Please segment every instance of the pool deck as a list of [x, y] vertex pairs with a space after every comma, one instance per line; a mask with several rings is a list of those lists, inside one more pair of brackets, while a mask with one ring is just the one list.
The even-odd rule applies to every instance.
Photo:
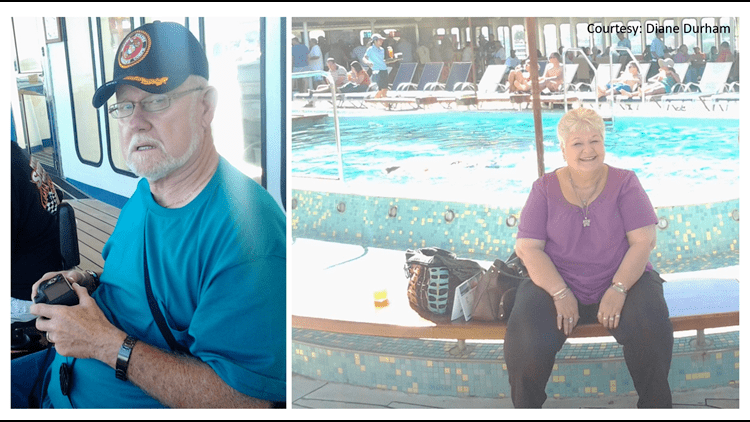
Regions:
[[[363, 387], [312, 379], [298, 374], [292, 374], [292, 386], [291, 409], [479, 409], [513, 409], [510, 398], [496, 399], [472, 397], [431, 396]], [[709, 389], [698, 389], [673, 393], [673, 409], [739, 409], [739, 386], [733, 387], [728, 386]], [[604, 398], [572, 398], [548, 399], [543, 408], [568, 409], [635, 409], [637, 400], [636, 396], [616, 396]], [[475, 418], [482, 417], [480, 413], [472, 412], [464, 416]], [[419, 413], [423, 417], [429, 414]], [[362, 413], [355, 413], [361, 418]]]
[[[300, 238], [296, 238], [291, 246], [292, 262], [290, 281], [293, 314], [335, 318], [342, 313], [356, 315], [366, 319], [369, 311], [379, 313], [370, 305], [349, 295], [347, 301], [339, 301], [335, 308], [314, 305], [322, 302], [309, 299], [320, 295], [321, 285], [308, 282], [312, 280], [327, 280], [325, 291], [347, 291], [347, 283], [372, 283], [378, 280], [403, 278], [400, 265], [373, 266], [373, 262], [403, 262], [404, 251], [382, 249]], [[317, 379], [308, 377], [302, 367], [296, 368], [292, 364], [292, 408], [329, 408], [352, 409], [375, 408], [474, 408], [513, 408], [509, 398], [497, 398], [445, 395], [439, 396], [390, 390], [336, 382], [324, 377]], [[739, 384], [731, 385], [687, 389], [683, 386], [673, 386], [675, 408], [739, 408]], [[549, 398], [545, 408], [634, 408], [637, 398], [631, 394], [601, 397], [575, 397]], [[702, 278], [739, 279], [739, 265], [708, 270], [666, 274], [661, 275], [667, 281]], [[389, 289], [390, 308], [396, 307], [394, 302], [403, 300], [402, 289]], [[601, 342], [613, 342], [611, 337], [571, 339], [570, 343]], [[706, 330], [707, 334], [738, 331], [738, 326]], [[694, 331], [675, 332], [675, 337], [685, 337], [685, 341], [696, 335]], [[380, 310], [380, 317], [406, 321], [403, 315], [388, 315]], [[305, 335], [293, 335], [293, 342], [305, 343]], [[485, 268], [490, 262], [478, 261]], [[483, 342], [501, 344], [499, 340]], [[675, 373], [681, 369], [674, 367]], [[371, 351], [377, 355], [381, 352]], [[331, 346], [320, 346], [325, 349]]]

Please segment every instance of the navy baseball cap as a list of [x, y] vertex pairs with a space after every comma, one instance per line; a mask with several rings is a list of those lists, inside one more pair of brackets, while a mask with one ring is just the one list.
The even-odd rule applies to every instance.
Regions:
[[101, 106], [113, 95], [120, 84], [127, 84], [154, 94], [164, 94], [178, 87], [191, 75], [197, 75], [208, 79], [208, 62], [205, 52], [196, 38], [185, 26], [176, 23], [156, 21], [137, 28], [126, 36], [118, 48], [114, 63], [113, 80], [104, 84], [96, 90], [92, 102], [95, 109]]

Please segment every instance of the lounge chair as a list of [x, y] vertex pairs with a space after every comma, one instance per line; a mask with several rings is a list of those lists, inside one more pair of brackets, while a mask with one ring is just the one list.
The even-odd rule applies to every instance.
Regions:
[[438, 82], [430, 83], [425, 86], [425, 91], [434, 91], [437, 93], [451, 93], [465, 89], [467, 86], [468, 77], [471, 70], [472, 62], [454, 62], [451, 67], [450, 72], [444, 85]]
[[[717, 105], [722, 111], [726, 111], [729, 106], [729, 102], [739, 102], [739, 82], [734, 82], [725, 86], [725, 92], [709, 96], [704, 96], [698, 97], [708, 110], [708, 102], [712, 105], [711, 111], [714, 111]], [[721, 103], [726, 103], [726, 108], [722, 107]]]
[[596, 86], [604, 86], [609, 83], [619, 75], [621, 66], [621, 63], [606, 64], [602, 63], [597, 66], [595, 77], [588, 83], [582, 82], [574, 84], [573, 89], [578, 92], [582, 91], [581, 88], [588, 87], [588, 90], [596, 94]]
[[542, 94], [540, 97], [540, 101], [551, 106], [555, 104], [563, 104], [579, 100], [581, 93], [574, 90], [574, 85], [572, 82], [577, 72], [579, 66], [576, 62], [572, 64], [564, 64], [564, 81], [559, 91], [549, 94]]
[[442, 62], [430, 62], [432, 63], [427, 63], [423, 69], [419, 82], [416, 84], [412, 83], [402, 84], [393, 89], [396, 91], [406, 91], [410, 90], [423, 91], [428, 84], [438, 82], [440, 76], [444, 65]]
[[478, 104], [478, 97], [485, 95], [493, 95], [498, 93], [498, 91], [503, 91], [507, 90], [507, 86], [505, 86], [500, 83], [506, 73], [507, 65], [496, 64], [494, 65], [489, 65], [482, 76], [479, 84], [467, 83], [463, 85], [465, 89], [459, 92], [454, 92], [454, 98], [444, 97], [438, 97], [438, 102], [443, 102], [455, 101], [459, 104], [464, 105], [474, 105]]
[[402, 63], [399, 67], [393, 82], [390, 89], [393, 90], [399, 90], [399, 87], [404, 84], [411, 84], [417, 67], [417, 63]]
[[[478, 104], [488, 101], [499, 101], [506, 102], [511, 101], [519, 104], [527, 103], [527, 108], [531, 101], [531, 93], [507, 92], [502, 93], [487, 93], [483, 94], [477, 93], [477, 100]], [[571, 64], [565, 64], [564, 75], [564, 79], [560, 93], [563, 89], [570, 93], [572, 86], [572, 81], [575, 77], [579, 65], [575, 63]], [[560, 103], [565, 101], [565, 94], [556, 93], [540, 95], [541, 102], [548, 103]], [[573, 93], [568, 97], [568, 101], [576, 101], [578, 93]]]
[[368, 102], [377, 102], [387, 104], [389, 109], [397, 104], [409, 104], [419, 109], [423, 105], [436, 103], [441, 98], [445, 101], [455, 101], [455, 92], [467, 88], [467, 80], [472, 64], [468, 62], [454, 62], [445, 84], [441, 84], [438, 82], [429, 82], [425, 84], [422, 90], [412, 91], [403, 91], [384, 98], [365, 100]]
[[[665, 95], [662, 99], [667, 105], [667, 110], [671, 106], [676, 110], [684, 109], [684, 102], [689, 101], [693, 102], [704, 97], [710, 97], [724, 92], [732, 65], [732, 62], [707, 62], [699, 84], [689, 83], [685, 85], [685, 92], [676, 93], [671, 95]], [[677, 101], [681, 102], [681, 108], [679, 108], [673, 104]], [[691, 91], [691, 87], [697, 87], [698, 91], [696, 92]], [[704, 101], [701, 101], [708, 111], [710, 110]]]

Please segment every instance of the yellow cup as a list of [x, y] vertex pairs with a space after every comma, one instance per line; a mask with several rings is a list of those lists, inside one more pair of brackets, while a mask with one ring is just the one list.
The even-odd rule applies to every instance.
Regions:
[[385, 289], [379, 290], [375, 290], [373, 294], [374, 298], [374, 304], [375, 308], [383, 308], [388, 306], [389, 302], [387, 296], [387, 289], [383, 288]]

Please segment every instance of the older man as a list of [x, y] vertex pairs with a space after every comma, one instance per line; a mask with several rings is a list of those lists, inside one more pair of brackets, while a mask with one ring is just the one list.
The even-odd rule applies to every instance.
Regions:
[[[40, 316], [36, 325], [55, 346], [54, 352], [42, 352], [12, 361], [12, 406], [22, 407], [33, 379], [45, 379], [35, 386], [40, 407], [107, 407], [111, 408], [160, 407], [267, 407], [285, 401], [285, 219], [282, 211], [265, 190], [233, 167], [216, 152], [210, 127], [217, 105], [217, 91], [208, 84], [208, 64], [205, 53], [193, 35], [180, 24], [156, 22], [142, 26], [126, 36], [116, 54], [113, 80], [96, 90], [92, 103], [99, 108], [115, 93], [116, 100], [107, 110], [119, 123], [122, 153], [131, 169], [144, 178], [122, 210], [115, 230], [101, 253], [106, 262], [102, 274], [74, 270], [61, 273], [71, 282], [80, 302], [75, 306], [34, 304], [30, 312]], [[39, 378], [29, 368], [42, 372]]]

